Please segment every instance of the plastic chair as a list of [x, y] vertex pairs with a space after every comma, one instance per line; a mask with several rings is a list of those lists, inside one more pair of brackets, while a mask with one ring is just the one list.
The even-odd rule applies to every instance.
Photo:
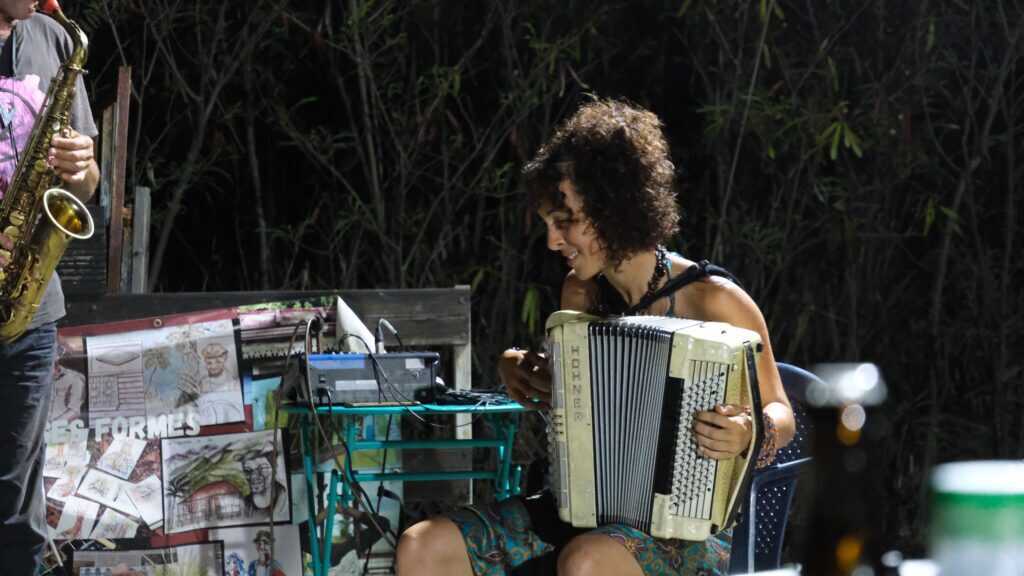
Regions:
[[783, 363], [777, 363], [781, 380], [794, 411], [796, 430], [793, 440], [785, 447], [779, 450], [773, 464], [756, 472], [752, 478], [749, 501], [745, 511], [733, 530], [732, 549], [730, 567], [730, 574], [744, 574], [764, 570], [772, 570], [780, 567], [783, 540], [789, 512], [800, 469], [810, 462], [811, 424], [803, 406], [806, 390], [809, 384], [820, 380], [817, 376], [801, 368]]

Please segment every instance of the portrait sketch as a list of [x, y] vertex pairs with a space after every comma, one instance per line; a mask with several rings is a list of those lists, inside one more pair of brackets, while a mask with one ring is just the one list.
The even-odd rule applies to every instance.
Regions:
[[[285, 465], [283, 436], [280, 430], [262, 431], [178, 438], [165, 438], [162, 442], [164, 531], [170, 533], [202, 528], [240, 526], [258, 524], [289, 522], [291, 517], [288, 477]], [[275, 459], [275, 436], [278, 442]]]

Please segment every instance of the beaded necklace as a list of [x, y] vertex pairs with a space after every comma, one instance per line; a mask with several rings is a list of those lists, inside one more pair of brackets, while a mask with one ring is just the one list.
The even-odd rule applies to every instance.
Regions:
[[668, 254], [667, 250], [664, 246], [658, 245], [655, 250], [656, 256], [656, 261], [654, 269], [648, 283], [647, 291], [638, 302], [648, 298], [654, 294], [659, 287], [661, 279], [667, 274], [668, 266]]
[[[604, 275], [599, 275], [596, 280], [598, 285], [598, 292], [595, 300], [591, 305], [588, 311], [592, 314], [603, 317], [620, 314], [629, 307], [618, 292], [613, 288]], [[662, 278], [667, 275], [669, 264], [668, 252], [665, 247], [660, 245], [655, 248], [656, 258], [655, 267], [649, 280], [647, 290], [642, 299], [657, 291]]]

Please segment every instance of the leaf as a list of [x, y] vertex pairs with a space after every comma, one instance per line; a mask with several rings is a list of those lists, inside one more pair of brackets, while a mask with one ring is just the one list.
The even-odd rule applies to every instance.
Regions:
[[459, 95], [461, 87], [461, 74], [457, 68], [453, 68], [451, 71], [451, 94], [457, 97]]
[[955, 222], [959, 222], [959, 214], [950, 208], [944, 206], [940, 206], [939, 209], [946, 217]]
[[844, 124], [844, 144], [846, 148], [852, 149], [858, 158], [862, 157], [862, 151], [859, 138], [848, 125]]
[[939, 206], [939, 210], [945, 217], [949, 219], [952, 232], [958, 236], [962, 236], [962, 231], [960, 225], [960, 221], [959, 214], [950, 208], [943, 206]]
[[839, 82], [838, 73], [835, 64], [831, 56], [827, 57], [827, 62], [832, 78], [832, 85], [834, 92], [838, 94], [839, 90]]
[[785, 15], [779, 2], [777, 0], [774, 4], [774, 13], [776, 17], [780, 20], [785, 21]]
[[927, 235], [934, 222], [936, 214], [936, 201], [934, 196], [929, 197], [929, 198], [925, 208], [925, 217], [924, 228], [922, 234]]
[[521, 322], [526, 324], [531, 334], [536, 332], [537, 327], [539, 323], [540, 311], [540, 299], [538, 291], [535, 286], [530, 286], [527, 290], [524, 298], [521, 310]]
[[837, 160], [838, 154], [838, 149], [840, 141], [842, 134], [842, 123], [838, 123], [834, 124], [835, 128], [833, 132], [833, 136], [830, 151], [830, 157], [833, 161]]
[[471, 291], [474, 292], [477, 290], [480, 284], [484, 279], [486, 275], [486, 270], [484, 267], [480, 267], [476, 272], [473, 277], [470, 284], [471, 286]]
[[935, 21], [934, 17], [929, 19], [928, 31], [927, 31], [925, 51], [928, 54], [934, 46], [936, 37], [936, 30]]
[[693, 0], [685, 0], [679, 10], [676, 14], [676, 18], [682, 18], [688, 10]]

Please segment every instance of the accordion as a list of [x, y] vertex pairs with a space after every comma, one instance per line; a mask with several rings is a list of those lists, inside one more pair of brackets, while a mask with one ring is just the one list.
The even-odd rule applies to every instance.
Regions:
[[[580, 528], [623, 522], [658, 538], [701, 540], [733, 524], [737, 511], [745, 498], [763, 435], [756, 363], [762, 344], [758, 333], [722, 323], [663, 317], [599, 318], [573, 311], [558, 311], [546, 321], [552, 376], [552, 404], [548, 431], [551, 484], [562, 520]], [[729, 460], [716, 460], [698, 455], [692, 429], [695, 412], [712, 410], [718, 404], [742, 404], [754, 410], [752, 441], [745, 454]]]

